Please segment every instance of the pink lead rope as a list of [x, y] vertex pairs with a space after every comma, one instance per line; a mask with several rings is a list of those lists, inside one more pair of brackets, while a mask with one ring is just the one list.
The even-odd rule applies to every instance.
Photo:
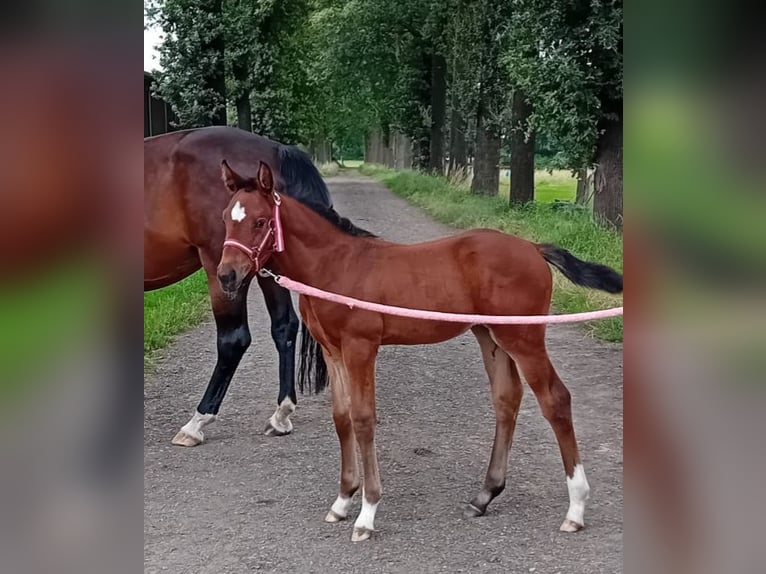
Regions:
[[503, 324], [510, 325], [571, 323], [602, 319], [623, 315], [623, 307], [619, 307], [591, 312], [555, 315], [504, 316], [492, 315], [463, 314], [418, 310], [368, 302], [318, 289], [293, 280], [283, 276], [276, 275], [265, 269], [261, 272], [273, 277], [279, 285], [297, 293], [357, 308], [393, 315], [418, 319], [475, 324]]

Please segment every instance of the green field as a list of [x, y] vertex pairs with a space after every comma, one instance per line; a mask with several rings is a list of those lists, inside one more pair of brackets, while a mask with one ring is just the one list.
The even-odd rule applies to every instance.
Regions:
[[[551, 173], [543, 170], [537, 170], [535, 174], [535, 201], [545, 203], [551, 203], [556, 200], [569, 201], [574, 201], [576, 195], [577, 179], [572, 176], [571, 172], [564, 170], [555, 170]], [[500, 175], [499, 195], [508, 200], [510, 193], [510, 178], [506, 174], [506, 170], [501, 170]]]
[[153, 354], [171, 341], [174, 336], [197, 324], [210, 313], [210, 307], [206, 275], [201, 270], [182, 281], [170, 286], [144, 294], [144, 354], [145, 364], [149, 363]]
[[[551, 242], [567, 249], [579, 258], [605, 264], [622, 272], [622, 234], [602, 228], [593, 223], [588, 213], [577, 210], [563, 210], [543, 201], [518, 209], [509, 208], [507, 197], [493, 197], [471, 194], [468, 187], [450, 184], [445, 178], [430, 176], [412, 171], [397, 171], [379, 166], [363, 165], [360, 172], [378, 179], [393, 191], [429, 213], [438, 220], [462, 228], [490, 227], [537, 241]], [[572, 313], [602, 309], [622, 305], [622, 297], [575, 286], [556, 271], [553, 304], [559, 313]], [[585, 324], [594, 335], [604, 340], [621, 341], [623, 337], [623, 319], [619, 317]], [[553, 182], [552, 186], [570, 186], [574, 183]], [[565, 198], [556, 196], [548, 200]]]

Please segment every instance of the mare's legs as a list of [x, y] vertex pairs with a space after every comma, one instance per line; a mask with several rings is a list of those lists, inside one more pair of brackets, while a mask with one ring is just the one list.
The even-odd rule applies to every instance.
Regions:
[[463, 512], [466, 517], [480, 516], [484, 514], [488, 505], [505, 487], [508, 457], [523, 392], [521, 381], [515, 364], [506, 352], [493, 341], [487, 328], [483, 326], [476, 326], [471, 329], [479, 342], [486, 371], [489, 378], [496, 419], [495, 437], [485, 480], [483, 487]]
[[293, 425], [289, 418], [295, 410], [297, 400], [295, 388], [295, 346], [299, 324], [297, 316], [294, 310], [289, 291], [276, 284], [272, 278], [263, 278], [259, 276], [258, 282], [263, 294], [271, 320], [271, 334], [279, 355], [279, 384], [278, 405], [276, 410], [269, 420], [265, 429], [265, 434], [272, 436], [280, 436], [288, 434], [293, 430]]
[[350, 408], [349, 379], [344, 365], [339, 354], [331, 354], [325, 350], [324, 354], [330, 377], [330, 383], [332, 398], [333, 421], [340, 444], [341, 456], [341, 462], [339, 494], [325, 518], [326, 522], [334, 523], [346, 519], [354, 493], [359, 489], [360, 481], [353, 424], [351, 419]]
[[344, 341], [342, 347], [342, 358], [348, 376], [350, 395], [350, 412], [353, 431], [362, 459], [364, 476], [362, 509], [354, 525], [352, 541], [361, 541], [369, 539], [374, 528], [374, 520], [378, 504], [382, 495], [375, 444], [376, 411], [375, 402], [375, 361], [379, 345], [359, 338]]
[[203, 256], [202, 260], [208, 279], [208, 286], [217, 329], [217, 361], [204, 395], [192, 418], [173, 438], [172, 443], [181, 446], [196, 446], [202, 443], [204, 439], [203, 428], [215, 420], [220, 407], [236, 369], [251, 340], [247, 319], [246, 299], [249, 286], [248, 280], [231, 300], [223, 294], [217, 276], [215, 263], [210, 259]]
[[542, 413], [552, 426], [559, 445], [565, 470], [570, 502], [566, 517], [560, 529], [566, 532], [574, 532], [583, 528], [585, 503], [589, 496], [590, 489], [580, 459], [572, 422], [570, 393], [557, 374], [548, 356], [544, 343], [545, 328], [541, 324], [521, 327], [505, 327], [495, 326], [490, 329], [494, 340], [511, 355], [518, 365], [527, 382], [535, 394]]

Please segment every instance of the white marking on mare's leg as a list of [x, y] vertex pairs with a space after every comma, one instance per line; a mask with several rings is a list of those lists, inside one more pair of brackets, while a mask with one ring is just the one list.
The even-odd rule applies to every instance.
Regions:
[[374, 520], [377, 508], [379, 503], [369, 503], [363, 493], [362, 508], [360, 513], [355, 522], [352, 537], [352, 541], [355, 542], [366, 540], [370, 538], [372, 531], [374, 531]]
[[269, 420], [269, 422], [265, 430], [265, 435], [274, 435], [279, 436], [291, 433], [293, 429], [293, 425], [289, 418], [296, 409], [295, 405], [289, 397], [283, 400]]
[[202, 431], [203, 428], [216, 420], [217, 416], [213, 414], [201, 414], [196, 410], [191, 420], [185, 424], [172, 440], [172, 444], [182, 446], [196, 446], [200, 444], [204, 441], [204, 434]]
[[352, 500], [351, 497], [345, 497], [339, 494], [325, 518], [325, 522], [333, 523], [340, 522], [346, 518], [351, 505]]
[[575, 532], [581, 529], [584, 525], [584, 516], [585, 502], [589, 498], [590, 488], [586, 478], [582, 464], [577, 464], [574, 469], [573, 477], [567, 477], [567, 485], [570, 499], [570, 503], [566, 518], [560, 529], [565, 532]]
[[246, 216], [246, 212], [243, 206], [242, 206], [238, 200], [232, 209], [231, 214], [232, 220], [237, 221], [235, 222], [240, 222], [244, 220]]

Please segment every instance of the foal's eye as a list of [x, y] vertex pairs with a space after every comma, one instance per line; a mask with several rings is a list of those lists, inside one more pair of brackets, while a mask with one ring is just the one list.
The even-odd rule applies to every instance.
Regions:
[[266, 219], [264, 218], [260, 218], [256, 221], [255, 226], [258, 229], [263, 228], [266, 223]]

